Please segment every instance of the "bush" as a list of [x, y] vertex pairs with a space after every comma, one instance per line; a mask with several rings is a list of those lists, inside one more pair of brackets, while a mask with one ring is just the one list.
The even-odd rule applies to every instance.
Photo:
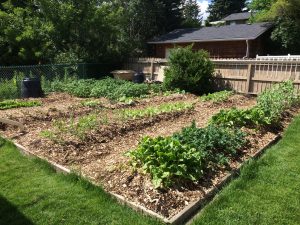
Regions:
[[209, 60], [209, 56], [207, 52], [202, 50], [193, 52], [192, 47], [193, 46], [189, 46], [185, 48], [179, 48], [172, 50], [169, 60], [169, 67], [166, 69], [165, 74], [164, 86], [168, 89], [172, 90], [178, 88], [190, 92], [198, 94], [206, 93], [210, 88], [210, 79], [214, 71], [213, 63]]

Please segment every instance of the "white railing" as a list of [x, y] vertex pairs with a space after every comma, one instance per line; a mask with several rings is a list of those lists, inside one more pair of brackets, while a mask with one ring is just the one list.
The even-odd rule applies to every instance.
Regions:
[[263, 60], [280, 61], [300, 61], [300, 55], [293, 55], [287, 54], [289, 55], [273, 56], [269, 56], [271, 55], [265, 56], [261, 56], [257, 55], [256, 58], [256, 60], [260, 61]]

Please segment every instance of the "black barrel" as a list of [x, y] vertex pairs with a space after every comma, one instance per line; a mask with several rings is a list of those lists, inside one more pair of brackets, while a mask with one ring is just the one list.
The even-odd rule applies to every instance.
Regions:
[[43, 97], [43, 92], [41, 86], [41, 82], [39, 78], [26, 78], [22, 80], [21, 85], [21, 97], [24, 98], [36, 98]]
[[134, 74], [133, 78], [133, 82], [136, 83], [143, 83], [145, 79], [145, 77], [143, 73], [141, 72], [139, 73]]

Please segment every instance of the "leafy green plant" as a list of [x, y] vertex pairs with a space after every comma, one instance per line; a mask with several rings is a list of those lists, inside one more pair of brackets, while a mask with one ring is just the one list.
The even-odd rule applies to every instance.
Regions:
[[239, 149], [241, 149], [246, 143], [245, 138], [246, 134], [238, 129], [233, 129], [225, 127], [210, 125], [204, 128], [197, 128], [195, 122], [189, 127], [184, 128], [181, 132], [174, 134], [173, 137], [177, 139], [183, 144], [189, 145], [190, 147], [206, 152], [210, 156], [210, 160], [214, 160], [215, 154], [221, 154], [227, 156], [235, 155]]
[[101, 104], [100, 100], [87, 100], [89, 101], [85, 101], [81, 102], [81, 105], [85, 107], [96, 108], [96, 107], [100, 107], [102, 106], [102, 102]]
[[287, 109], [297, 102], [297, 98], [293, 85], [291, 81], [287, 81], [273, 86], [258, 96], [257, 105], [250, 109], [239, 109], [233, 108], [229, 110], [222, 110], [217, 114], [212, 117], [211, 122], [213, 124], [229, 126], [237, 127], [246, 126], [253, 126], [257, 127], [264, 126], [277, 126], [279, 123], [283, 113]]
[[62, 144], [66, 143], [65, 142], [62, 137], [63, 136], [61, 136], [56, 132], [55, 132], [48, 130], [43, 130], [45, 131], [41, 131], [40, 134], [41, 137], [48, 139], [55, 143]]
[[190, 180], [195, 181], [203, 175], [204, 164], [202, 162], [204, 157], [204, 153], [196, 150], [195, 148], [191, 148], [187, 145], [183, 145], [177, 140], [171, 137], [165, 138], [161, 137], [156, 138], [144, 137], [140, 143], [137, 149], [128, 153], [132, 160], [134, 167], [142, 167], [143, 170], [151, 175], [153, 183], [156, 189], [161, 186], [169, 187], [176, 179], [186, 179]]
[[143, 171], [150, 174], [155, 187], [167, 187], [173, 184], [177, 181], [184, 179], [195, 181], [199, 180], [206, 171], [207, 170], [227, 163], [229, 158], [235, 156], [238, 150], [242, 148], [246, 143], [246, 134], [236, 129], [214, 126], [209, 126], [205, 128], [197, 128], [194, 122], [192, 126], [185, 128], [180, 132], [175, 134], [171, 137], [163, 138], [164, 137], [153, 138], [145, 137], [140, 143], [136, 150], [131, 151], [127, 154], [131, 159], [131, 163], [134, 168], [142, 168]]
[[184, 48], [177, 48], [172, 50], [169, 60], [169, 67], [165, 71], [165, 76], [164, 85], [166, 89], [176, 89], [176, 88], [190, 92], [200, 94], [206, 93], [210, 87], [210, 80], [212, 75], [214, 71], [214, 67], [212, 62], [210, 61], [209, 56], [207, 52], [203, 50], [197, 51], [193, 51], [192, 46], [189, 46]]
[[225, 91], [216, 92], [211, 94], [205, 95], [200, 97], [200, 100], [205, 102], [207, 101], [211, 101], [213, 103], [220, 103], [224, 102], [228, 100], [230, 96], [231, 96], [235, 93], [233, 91], [229, 91], [225, 90]]
[[109, 77], [101, 80], [89, 79], [76, 79], [76, 77], [66, 77], [62, 79], [56, 77], [50, 84], [43, 80], [44, 85], [48, 91], [66, 92], [74, 96], [87, 98], [88, 97], [96, 97], [94, 98], [104, 97], [108, 98], [112, 100], [118, 100], [124, 98], [128, 98], [141, 97], [146, 96], [152, 93], [159, 93], [164, 89], [158, 84], [137, 84], [127, 81], [109, 78]]
[[11, 100], [8, 100], [0, 102], [0, 110], [2, 110], [14, 108], [28, 107], [41, 106], [42, 104], [41, 102], [37, 101], [23, 101]]
[[149, 117], [160, 114], [165, 113], [176, 111], [183, 111], [188, 109], [192, 109], [194, 107], [192, 103], [177, 102], [175, 103], [166, 103], [161, 105], [157, 107], [150, 107], [143, 109], [127, 109], [121, 110], [119, 114], [122, 119], [134, 119], [146, 117]]
[[265, 117], [264, 111], [257, 107], [254, 107], [250, 109], [238, 109], [234, 108], [227, 110], [222, 110], [217, 114], [213, 116], [210, 122], [212, 124], [219, 125], [236, 127], [249, 126], [260, 126], [272, 124], [268, 117]]
[[85, 116], [79, 117], [77, 121], [76, 122], [73, 116], [71, 116], [69, 120], [62, 120], [64, 119], [57, 120], [53, 122], [53, 128], [50, 132], [50, 130], [42, 131], [40, 134], [41, 136], [57, 143], [61, 144], [65, 143], [64, 138], [64, 136], [69, 135], [75, 136], [75, 137], [81, 139], [79, 140], [84, 141], [88, 132], [95, 129], [101, 122], [105, 122], [104, 120], [100, 121], [97, 119], [97, 115], [92, 113], [93, 114], [90, 114]]
[[261, 94], [258, 96], [257, 103], [258, 107], [264, 112], [265, 116], [269, 118], [269, 120], [273, 123], [278, 123], [284, 111], [289, 108], [296, 102], [297, 98], [292, 81], [287, 81], [279, 84], [274, 85], [269, 89], [265, 91]]

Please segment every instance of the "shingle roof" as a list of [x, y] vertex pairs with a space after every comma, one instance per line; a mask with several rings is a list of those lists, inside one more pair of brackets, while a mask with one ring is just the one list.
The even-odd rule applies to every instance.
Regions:
[[222, 21], [227, 21], [242, 20], [248, 20], [251, 16], [251, 12], [245, 12], [241, 13], [235, 13], [228, 16], [222, 19]]
[[257, 23], [253, 24], [228, 25], [217, 27], [209, 27], [186, 29], [178, 29], [171, 32], [165, 35], [155, 38], [147, 43], [149, 44], [170, 43], [181, 43], [198, 42], [221, 41], [246, 40], [253, 40], [257, 38], [268, 30], [272, 27], [272, 23]]

